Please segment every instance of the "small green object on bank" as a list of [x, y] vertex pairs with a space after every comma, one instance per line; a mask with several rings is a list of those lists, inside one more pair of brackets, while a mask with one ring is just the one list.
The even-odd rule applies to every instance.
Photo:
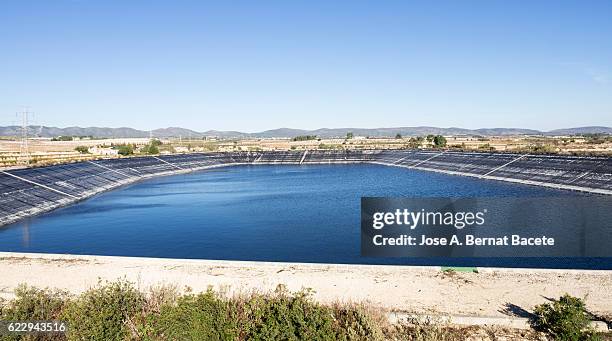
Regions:
[[465, 272], [478, 273], [478, 269], [475, 267], [450, 267], [442, 266], [440, 270], [444, 272], [448, 271], [461, 272]]

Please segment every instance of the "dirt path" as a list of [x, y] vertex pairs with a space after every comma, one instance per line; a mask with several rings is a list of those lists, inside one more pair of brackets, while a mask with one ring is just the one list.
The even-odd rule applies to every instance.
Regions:
[[113, 280], [124, 277], [133, 282], [142, 289], [163, 283], [171, 283], [181, 287], [187, 286], [196, 291], [206, 290], [210, 286], [232, 293], [273, 290], [280, 284], [286, 285], [289, 290], [296, 291], [302, 288], [311, 288], [315, 290], [315, 298], [323, 302], [339, 301], [368, 302], [376, 306], [403, 311], [419, 313], [434, 313], [475, 316], [503, 316], [509, 314], [519, 315], [532, 309], [534, 305], [546, 302], [546, 298], [556, 298], [565, 293], [580, 297], [586, 297], [587, 307], [592, 313], [612, 317], [612, 271], [500, 269], [482, 268], [476, 273], [445, 273], [434, 267], [348, 265], [191, 260], [39, 254], [0, 253], [0, 296], [10, 297], [16, 285], [23, 283], [39, 287], [55, 287], [78, 293], [96, 284], [100, 280]]

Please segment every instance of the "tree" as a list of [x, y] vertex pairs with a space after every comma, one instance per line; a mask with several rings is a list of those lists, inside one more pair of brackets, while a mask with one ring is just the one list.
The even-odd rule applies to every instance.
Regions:
[[147, 145], [142, 148], [141, 152], [145, 154], [159, 154], [159, 149], [157, 146], [153, 145]]
[[401, 139], [402, 137], [403, 136], [399, 133], [397, 133], [395, 137], [397, 139]]
[[159, 154], [159, 147], [163, 144], [160, 140], [156, 139], [151, 139], [150, 142], [141, 149], [141, 153], [146, 154]]
[[432, 134], [430, 134], [426, 136], [426, 140], [429, 142], [432, 142], [435, 136]]
[[535, 329], [546, 333], [553, 337], [556, 340], [565, 340], [572, 341], [577, 340], [602, 340], [601, 336], [589, 325], [590, 321], [590, 315], [586, 308], [582, 299], [565, 294], [557, 300], [553, 299], [550, 303], [546, 303], [538, 305], [534, 308], [534, 317], [531, 323]]
[[118, 154], [125, 156], [127, 155], [131, 155], [134, 153], [134, 149], [133, 145], [129, 144], [125, 144], [127, 145], [121, 145], [117, 146], [118, 152]]
[[433, 139], [434, 145], [439, 148], [441, 147], [445, 147], [447, 142], [446, 138], [444, 136], [440, 135], [436, 135]]
[[[496, 149], [488, 143], [487, 143], [479, 146], [478, 145], [478, 149], [484, 150], [493, 151]], [[465, 143], [461, 144], [464, 146], [465, 146]]]
[[408, 146], [409, 148], [413, 148], [414, 149], [418, 148], [422, 145], [423, 139], [422, 137], [418, 137], [416, 138], [412, 137], [409, 139]]
[[89, 154], [89, 148], [86, 146], [77, 146], [75, 149], [75, 151], [79, 152], [81, 154]]
[[318, 139], [316, 135], [301, 135], [292, 138], [292, 141], [305, 141]]
[[348, 132], [346, 135], [346, 139], [352, 139], [354, 136], [353, 132]]
[[60, 136], [56, 137], [54, 137], [53, 136], [52, 141], [72, 141], [73, 139], [73, 137], [71, 136]]

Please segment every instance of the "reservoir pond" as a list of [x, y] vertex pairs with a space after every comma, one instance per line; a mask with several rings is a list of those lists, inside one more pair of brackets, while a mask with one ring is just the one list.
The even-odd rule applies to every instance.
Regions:
[[609, 260], [582, 258], [497, 258], [475, 259], [413, 258], [365, 258], [360, 256], [360, 200], [362, 196], [381, 197], [519, 197], [574, 196], [580, 193], [545, 188], [371, 164], [348, 165], [277, 165], [237, 166], [150, 179], [104, 193], [74, 204], [0, 228], [0, 251], [204, 259], [263, 261], [417, 265], [532, 267], [597, 269], [611, 267]]

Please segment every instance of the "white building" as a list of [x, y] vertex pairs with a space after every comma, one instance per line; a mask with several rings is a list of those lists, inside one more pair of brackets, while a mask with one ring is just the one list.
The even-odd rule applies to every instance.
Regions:
[[114, 156], [118, 155], [118, 151], [117, 149], [109, 148], [93, 147], [90, 147], [89, 150], [90, 153], [97, 155], [101, 155]]

